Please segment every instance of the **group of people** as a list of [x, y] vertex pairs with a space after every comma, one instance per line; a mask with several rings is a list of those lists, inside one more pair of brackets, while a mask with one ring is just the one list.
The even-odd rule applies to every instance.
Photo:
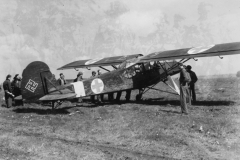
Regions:
[[[90, 101], [94, 103], [95, 102], [101, 103], [104, 99], [104, 95], [102, 94], [100, 95], [93, 95], [89, 98], [92, 100]], [[58, 80], [59, 85], [63, 85], [67, 84], [66, 79], [65, 81], [65, 77], [62, 72], [61, 74], [60, 72], [60, 78]], [[83, 75], [82, 71], [78, 72], [77, 76], [73, 81], [75, 82], [84, 80]], [[96, 77], [102, 74], [101, 70], [96, 71], [92, 71], [92, 74], [90, 78]], [[129, 101], [131, 96], [131, 90], [127, 90], [126, 93], [126, 97], [125, 97], [127, 101]], [[122, 95], [122, 91], [118, 91], [116, 97], [115, 101], [120, 101], [121, 95]], [[108, 93], [108, 100], [110, 101], [114, 100], [114, 93]], [[82, 98], [80, 98], [82, 97], [78, 98], [78, 103], [81, 103], [82, 102]]]
[[[192, 68], [190, 65], [186, 66], [185, 66], [182, 64], [180, 64], [180, 66], [181, 70], [179, 79], [180, 87], [180, 98], [181, 112], [184, 114], [188, 114], [188, 106], [196, 102], [195, 83], [196, 83], [198, 79], [195, 73], [191, 70]], [[97, 97], [97, 102], [101, 103], [103, 101], [104, 97], [104, 95], [103, 94], [95, 96], [96, 95], [92, 95], [91, 97], [91, 101], [94, 102], [95, 102], [95, 97]], [[63, 74], [61, 72], [60, 76], [59, 80], [58, 78], [59, 85], [65, 85], [66, 83], [66, 81]], [[83, 73], [81, 72], [79, 72], [74, 80], [74, 82], [85, 80], [83, 78]], [[92, 75], [90, 78], [96, 77], [102, 74], [100, 70], [96, 71], [92, 71]], [[129, 101], [131, 96], [131, 90], [127, 90], [126, 93], [126, 100]], [[115, 101], [119, 101], [122, 94], [122, 91], [118, 91], [116, 97]], [[108, 93], [108, 97], [109, 101], [113, 100], [114, 98], [114, 93]], [[79, 103], [82, 102], [82, 98], [79, 98], [78, 101]]]
[[[182, 63], [180, 66], [181, 70], [179, 79], [180, 87], [180, 96], [181, 112], [185, 114], [188, 114], [188, 106], [196, 102], [195, 83], [196, 83], [198, 79], [195, 73], [191, 69], [193, 68], [189, 65], [185, 67]], [[21, 77], [17, 74], [16, 74], [11, 82], [11, 75], [7, 75], [6, 79], [3, 83], [3, 88], [5, 93], [5, 97], [6, 105], [8, 108], [12, 107], [12, 102], [14, 97], [21, 95]], [[65, 77], [62, 72], [61, 74], [60, 72], [60, 77], [58, 80], [59, 85], [63, 85], [67, 84]], [[80, 70], [80, 72], [78, 72], [77, 76], [74, 80], [74, 82], [85, 80], [83, 78], [83, 74]], [[96, 77], [102, 74], [100, 70], [96, 71], [92, 71], [92, 75], [90, 78]], [[97, 99], [97, 102], [102, 102], [104, 98], [103, 94], [99, 95], [96, 95]], [[127, 90], [126, 93], [126, 100], [129, 101], [131, 96], [131, 90]], [[118, 91], [116, 97], [116, 101], [119, 101], [122, 93], [122, 91]], [[114, 99], [114, 93], [108, 93], [108, 98], [110, 101]], [[95, 97], [93, 94], [91, 97], [91, 101], [95, 103]], [[82, 98], [78, 98], [78, 103], [82, 102]]]
[[3, 88], [5, 93], [5, 97], [6, 107], [8, 108], [12, 107], [12, 102], [14, 98], [20, 95], [21, 95], [21, 77], [17, 73], [14, 77], [12, 82], [11, 79], [12, 76], [10, 74], [6, 76], [6, 80], [3, 83]]
[[191, 69], [193, 68], [189, 65], [187, 66], [181, 65], [180, 64], [181, 69], [179, 81], [180, 85], [180, 102], [181, 110], [183, 114], [188, 114], [188, 106], [192, 104], [192, 103], [196, 103], [195, 82], [196, 83], [198, 79], [195, 73]]

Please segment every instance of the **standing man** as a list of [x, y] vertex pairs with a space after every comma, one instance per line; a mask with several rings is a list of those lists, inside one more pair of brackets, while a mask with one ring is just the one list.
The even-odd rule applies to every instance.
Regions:
[[189, 64], [186, 68], [187, 72], [189, 73], [191, 78], [191, 82], [189, 83], [189, 87], [191, 98], [194, 104], [196, 102], [196, 98], [195, 87], [195, 83], [196, 83], [198, 79], [195, 73], [196, 72], [194, 72], [191, 70], [192, 68]]
[[188, 84], [191, 80], [189, 73], [187, 72], [182, 64], [180, 64], [180, 67], [181, 69], [179, 81], [180, 85], [180, 98], [181, 112], [187, 115], [188, 113], [188, 109], [187, 109], [189, 102], [190, 104], [189, 93]]
[[59, 85], [61, 85], [61, 86], [66, 84], [65, 75], [64, 77], [63, 73], [60, 73], [60, 78], [58, 80]]
[[[80, 70], [80, 72], [78, 72], [77, 77], [78, 78], [74, 79], [74, 82], [82, 81], [83, 80], [83, 76], [82, 78], [83, 74]], [[83, 101], [81, 97], [80, 96], [78, 99], [78, 103], [84, 102]]]
[[11, 81], [11, 75], [7, 75], [6, 79], [3, 83], [3, 87], [5, 94], [5, 99], [7, 107], [8, 108], [12, 107], [12, 100], [14, 96], [12, 92], [11, 84], [10, 79]]

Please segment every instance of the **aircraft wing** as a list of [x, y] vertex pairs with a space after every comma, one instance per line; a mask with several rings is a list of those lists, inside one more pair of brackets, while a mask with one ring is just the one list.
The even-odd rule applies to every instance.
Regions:
[[189, 48], [173, 50], [166, 51], [162, 51], [149, 54], [140, 58], [138, 63], [143, 62], [163, 60], [167, 60], [182, 59], [186, 59], [200, 57], [207, 57], [216, 56], [227, 55], [240, 54], [240, 42], [236, 42], [232, 43], [229, 43], [212, 45], [204, 46]]
[[141, 56], [143, 55], [139, 54], [133, 54], [135, 55], [118, 56], [113, 57], [99, 58], [95, 59], [81, 60], [72, 62], [61, 67], [56, 70], [70, 69], [79, 68], [91, 67], [106, 66], [116, 65], [121, 63], [126, 60], [134, 58]]

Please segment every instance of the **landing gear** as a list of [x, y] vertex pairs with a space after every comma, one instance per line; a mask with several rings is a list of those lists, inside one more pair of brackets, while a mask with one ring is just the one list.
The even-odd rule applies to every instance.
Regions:
[[[52, 102], [52, 110], [54, 110], [55, 109], [63, 103], [64, 102], [59, 100], [57, 101], [53, 101]], [[56, 102], [56, 106], [55, 103], [55, 102]]]
[[136, 101], [140, 101], [142, 98], [142, 94], [137, 94], [136, 97]]
[[142, 89], [139, 89], [139, 94], [136, 95], [136, 101], [138, 101], [142, 100], [142, 96], [144, 91], [143, 87]]

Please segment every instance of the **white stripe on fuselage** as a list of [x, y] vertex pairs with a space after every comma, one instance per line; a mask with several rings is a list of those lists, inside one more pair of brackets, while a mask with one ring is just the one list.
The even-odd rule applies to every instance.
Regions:
[[70, 83], [73, 84], [76, 95], [76, 97], [79, 97], [86, 96], [84, 86], [82, 81], [77, 81], [79, 82]]

